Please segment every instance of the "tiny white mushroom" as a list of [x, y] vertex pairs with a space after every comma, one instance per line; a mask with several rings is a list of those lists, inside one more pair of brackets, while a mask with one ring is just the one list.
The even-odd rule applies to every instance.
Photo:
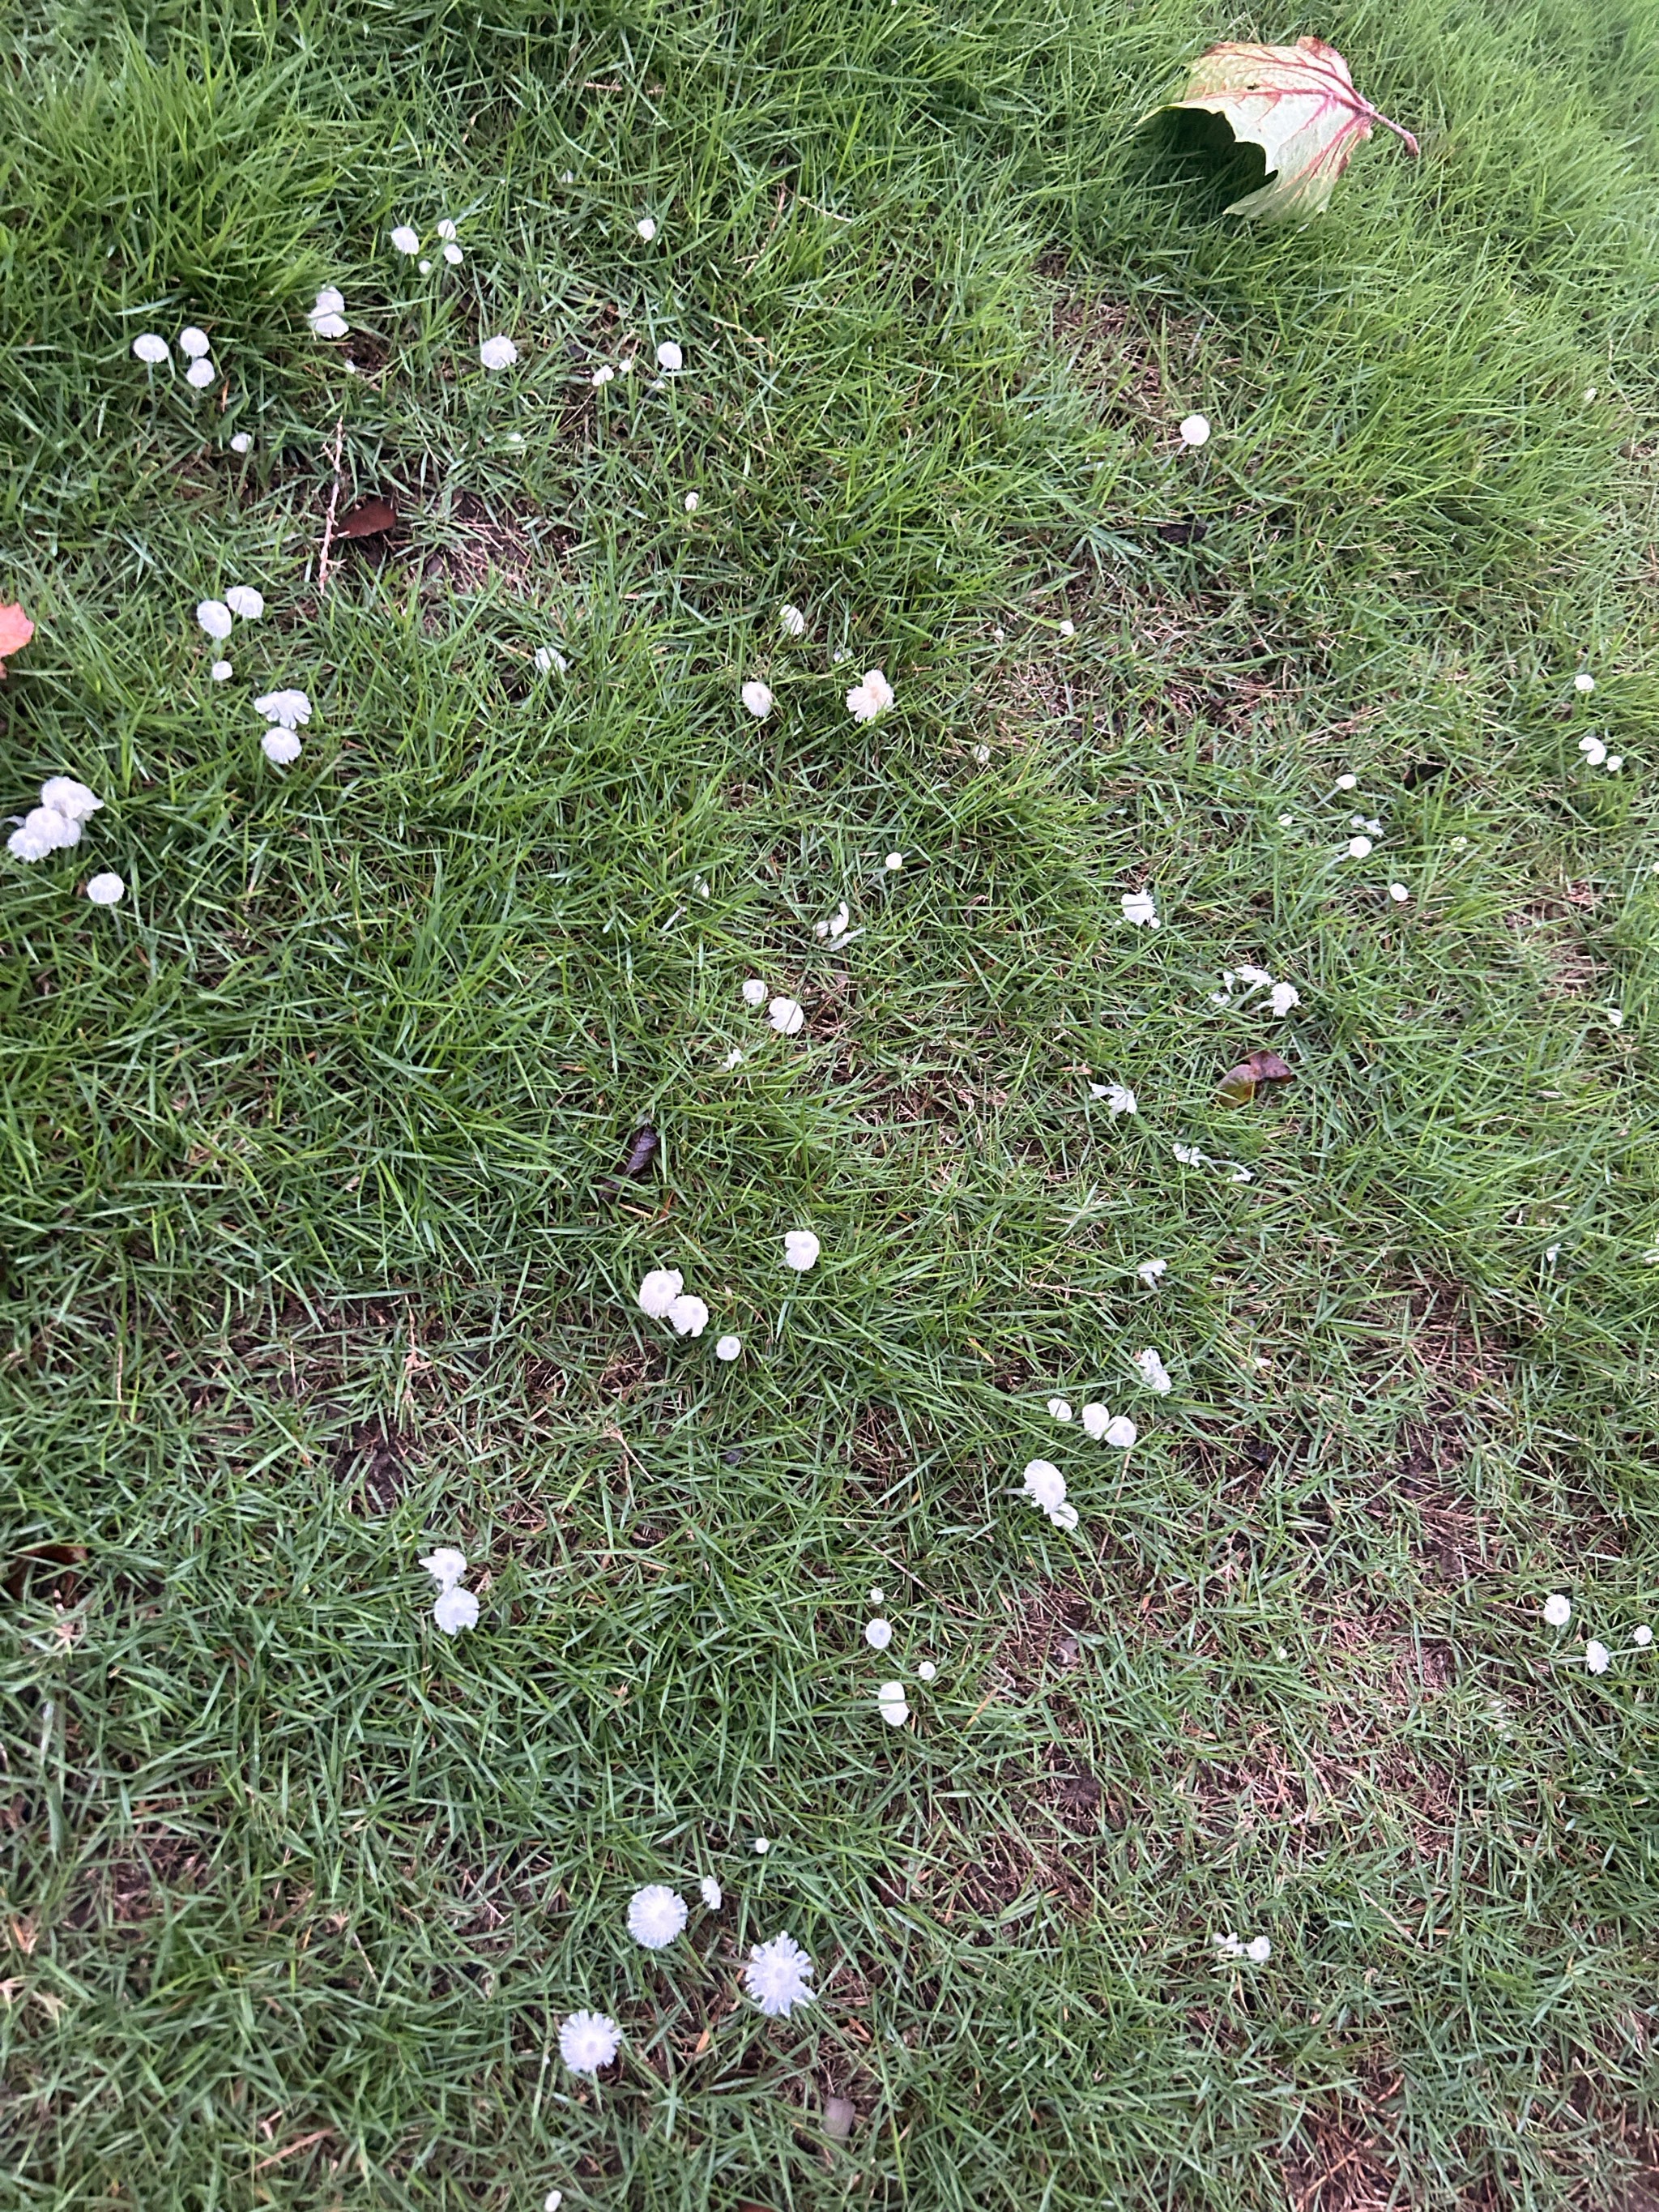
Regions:
[[623, 2039], [616, 2023], [607, 2016], [582, 2009], [570, 2015], [562, 2023], [558, 2039], [561, 2055], [568, 2067], [577, 2075], [594, 2075], [614, 2061]]
[[1149, 1346], [1133, 1355], [1133, 1363], [1139, 1370], [1146, 1387], [1159, 1395], [1168, 1395], [1172, 1388], [1171, 1379], [1158, 1353]]
[[650, 1317], [659, 1319], [667, 1317], [675, 1301], [684, 1291], [684, 1280], [680, 1271], [673, 1269], [653, 1269], [646, 1273], [637, 1288], [636, 1297], [640, 1309]]
[[861, 682], [846, 693], [845, 702], [848, 712], [860, 723], [872, 722], [893, 706], [896, 696], [894, 690], [881, 669], [866, 670]]
[[64, 776], [48, 778], [40, 788], [40, 804], [70, 822], [82, 823], [88, 821], [93, 814], [102, 810], [103, 802], [83, 783], [76, 779]]
[[665, 1948], [677, 1939], [687, 1924], [689, 1911], [682, 1895], [662, 1884], [651, 1884], [636, 1890], [631, 1897], [627, 1917], [628, 1931], [642, 1948], [654, 1951]]
[[475, 1594], [456, 1584], [441, 1589], [434, 1603], [433, 1614], [435, 1624], [444, 1632], [453, 1638], [476, 1626], [479, 1615], [479, 1601]]

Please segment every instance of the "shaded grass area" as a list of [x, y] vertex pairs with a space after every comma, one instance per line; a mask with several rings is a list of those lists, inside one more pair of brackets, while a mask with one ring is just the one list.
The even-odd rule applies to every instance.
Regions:
[[[1609, 2206], [1653, 2171], [1650, 1662], [1630, 1641], [1656, 1603], [1650, 1337], [1658, 1228], [1650, 1100], [1654, 20], [1635, 0], [1498, 9], [1350, 5], [1317, 25], [1226, 22], [1187, 6], [558, 9], [63, 8], [11, 21], [0, 182], [1, 584], [40, 624], [0, 697], [6, 789], [77, 773], [109, 802], [75, 855], [3, 876], [0, 1425], [7, 1497], [3, 2051], [11, 2187], [27, 2205], [690, 2205]], [[1321, 224], [1256, 236], [1218, 221], [1214, 167], [1131, 128], [1213, 37], [1326, 34], [1425, 156], [1369, 147]], [[815, 1956], [821, 2002], [769, 2025], [738, 1993], [745, 1948], [787, 1927]], [[623, 1933], [629, 1888], [717, 1874], [726, 1899], [659, 1959]], [[131, 360], [131, 336], [197, 320], [226, 375], [204, 401]], [[480, 1627], [437, 1639], [415, 1554], [443, 1540], [475, 1561]], [[394, 491], [398, 529], [317, 574], [337, 437], [342, 501]], [[678, 1266], [715, 1315], [702, 1341], [664, 1340], [632, 1302], [651, 1266]], [[579, 2004], [615, 2012], [628, 2045], [597, 2089], [558, 2065], [557, 2022]], [[270, 601], [215, 686], [194, 604], [244, 580]], [[297, 766], [267, 769], [248, 699], [289, 684], [317, 705]], [[1067, 1540], [1011, 1494], [1035, 1453], [1063, 1463], [1082, 1526]], [[1244, 1112], [1216, 1103], [1220, 1073], [1271, 1041], [1297, 1079]], [[422, 277], [384, 237], [458, 218], [463, 266]], [[1052, 1394], [1135, 1414], [1127, 1455], [1050, 1420]], [[1297, 984], [1286, 1019], [1212, 997], [1242, 962]], [[743, 1006], [747, 975], [805, 1004], [795, 1041]], [[352, 337], [324, 346], [302, 319], [319, 284], [343, 289]], [[899, 706], [860, 729], [842, 695], [879, 664]], [[643, 1121], [664, 1139], [647, 1182], [605, 1188]], [[113, 915], [74, 896], [94, 865], [128, 879]], [[1263, 1966], [1217, 1960], [1224, 1931], [1272, 1937]], [[787, 1275], [782, 1233], [810, 1222], [824, 1258]], [[902, 1675], [915, 1718], [889, 1732], [873, 1692]], [[877, 1587], [897, 1632], [879, 1659], [860, 1636]], [[1154, 1400], [1130, 1364], [1151, 1343], [1176, 1379]], [[521, 362], [486, 378], [477, 343], [502, 330]], [[1121, 896], [1146, 886], [1163, 926], [1129, 929]], [[1616, 778], [1580, 761], [1586, 732], [1625, 757]], [[1194, 407], [1216, 426], [1200, 458], [1174, 435]], [[845, 897], [856, 935], [813, 934]]]

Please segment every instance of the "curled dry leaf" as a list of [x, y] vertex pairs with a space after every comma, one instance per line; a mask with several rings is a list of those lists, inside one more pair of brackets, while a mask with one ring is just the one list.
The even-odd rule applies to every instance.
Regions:
[[1266, 155], [1269, 178], [1264, 186], [1227, 207], [1227, 213], [1260, 221], [1307, 216], [1323, 212], [1356, 148], [1371, 135], [1373, 123], [1381, 123], [1401, 139], [1413, 155], [1419, 153], [1417, 138], [1386, 117], [1358, 93], [1343, 56], [1323, 40], [1304, 36], [1292, 47], [1227, 42], [1210, 49], [1194, 64], [1188, 86], [1168, 108], [1202, 110], [1223, 117], [1239, 141], [1261, 144]]
[[624, 1177], [637, 1177], [643, 1175], [658, 1150], [659, 1140], [657, 1131], [648, 1124], [642, 1124], [632, 1137], [628, 1154], [618, 1172]]
[[1265, 1083], [1280, 1083], [1292, 1079], [1292, 1070], [1276, 1052], [1262, 1048], [1250, 1052], [1223, 1078], [1218, 1089], [1222, 1103], [1245, 1104], [1254, 1098], [1258, 1086]]
[[0, 604], [0, 678], [5, 675], [5, 658], [19, 651], [30, 641], [34, 633], [34, 626], [19, 604]]
[[629, 1139], [629, 1150], [615, 1176], [603, 1178], [599, 1186], [599, 1191], [610, 1194], [618, 1194], [624, 1180], [635, 1179], [644, 1176], [658, 1152], [660, 1141], [658, 1132], [648, 1122], [641, 1125]]

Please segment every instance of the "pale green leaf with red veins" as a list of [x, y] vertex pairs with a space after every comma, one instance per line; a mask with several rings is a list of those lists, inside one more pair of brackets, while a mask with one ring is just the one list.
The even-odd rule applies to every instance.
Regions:
[[1229, 206], [1224, 212], [1259, 220], [1285, 219], [1322, 213], [1356, 147], [1370, 137], [1375, 122], [1395, 132], [1415, 155], [1419, 143], [1358, 94], [1340, 52], [1318, 39], [1303, 38], [1293, 47], [1237, 43], [1218, 45], [1199, 58], [1185, 91], [1166, 106], [1207, 111], [1224, 118], [1239, 141], [1261, 144], [1267, 156], [1269, 179], [1261, 188]]

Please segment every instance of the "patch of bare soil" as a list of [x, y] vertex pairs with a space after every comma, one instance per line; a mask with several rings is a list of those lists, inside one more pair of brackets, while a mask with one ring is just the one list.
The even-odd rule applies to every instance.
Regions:
[[60, 1925], [81, 1932], [98, 1925], [117, 1927], [139, 1924], [164, 1911], [169, 1898], [198, 1892], [210, 1865], [210, 1853], [201, 1843], [152, 1829], [132, 1837], [125, 1851], [92, 1870], [87, 1884], [64, 1909]]
[[1320, 1612], [1329, 1663], [1344, 1686], [1325, 1704], [1321, 1723], [1291, 1747], [1273, 1725], [1243, 1706], [1219, 1739], [1197, 1721], [1171, 1734], [1161, 1780], [1147, 1786], [1125, 1783], [1094, 1750], [1098, 1733], [1091, 1723], [1092, 1632], [1114, 1641], [1124, 1633], [1152, 1648], [1178, 1639], [1183, 1653], [1221, 1656], [1201, 1608], [1161, 1603], [1154, 1592], [1131, 1611], [1122, 1595], [1083, 1580], [1035, 1586], [1011, 1620], [998, 1655], [1006, 1695], [1023, 1704], [1041, 1701], [1051, 1734], [1040, 1772], [1010, 1771], [1007, 1789], [1020, 1814], [1012, 1831], [982, 1850], [981, 1864], [963, 1869], [963, 1894], [983, 1911], [1005, 1906], [1026, 1887], [1042, 1887], [1062, 1904], [1086, 1910], [1105, 1854], [1127, 1836], [1137, 1850], [1188, 1821], [1222, 1847], [1262, 1833], [1304, 1834], [1314, 1851], [1337, 1829], [1358, 1848], [1403, 1831], [1425, 1856], [1442, 1850], [1457, 1821], [1459, 1775], [1425, 1747], [1424, 1715], [1456, 1681], [1457, 1657], [1449, 1644], [1418, 1634], [1403, 1612], [1367, 1604], [1364, 1589], [1334, 1593]]
[[351, 1437], [342, 1443], [335, 1455], [334, 1470], [337, 1480], [350, 1491], [355, 1509], [365, 1514], [381, 1515], [392, 1511], [409, 1486], [410, 1464], [416, 1455], [415, 1438], [378, 1420], [358, 1425]]
[[1510, 1422], [1513, 1364], [1512, 1352], [1499, 1333], [1481, 1323], [1459, 1285], [1420, 1279], [1404, 1287], [1395, 1300], [1376, 1310], [1377, 1336], [1390, 1341], [1427, 1385], [1421, 1413], [1401, 1423], [1395, 1463], [1384, 1472], [1366, 1504], [1371, 1516], [1385, 1524], [1403, 1522], [1413, 1553], [1435, 1581], [1461, 1585], [1503, 1565], [1505, 1547], [1500, 1532], [1478, 1510], [1457, 1477], [1479, 1436], [1504, 1431]]
[[665, 1346], [654, 1339], [618, 1346], [598, 1376], [596, 1389], [601, 1397], [625, 1402], [660, 1384], [668, 1374], [668, 1363]]
[[1589, 883], [1567, 883], [1504, 917], [1524, 965], [1537, 981], [1545, 998], [1565, 1001], [1604, 996], [1605, 969], [1583, 939], [1582, 928], [1598, 904], [1597, 893]]
[[1123, 1828], [1128, 1803], [1096, 1769], [1075, 1695], [1087, 1694], [1084, 1639], [1096, 1619], [1102, 1594], [1075, 1584], [1038, 1583], [1015, 1607], [998, 1652], [1000, 1693], [1021, 1704], [1042, 1697], [1054, 1735], [1035, 1768], [1028, 1757], [1010, 1764], [1006, 1779], [1006, 1815], [1000, 1824], [981, 1820], [969, 1857], [941, 1843], [941, 1866], [927, 1879], [934, 1909], [947, 1926], [968, 1918], [994, 1923], [1022, 1895], [1039, 1891], [1064, 1913], [1081, 1917], [1096, 1903], [1097, 1861], [1103, 1839]]
[[[1126, 741], [1138, 733], [1243, 735], [1292, 711], [1307, 683], [1306, 654], [1242, 619], [1231, 589], [1200, 568], [1133, 576], [1120, 564], [1103, 562], [1066, 600], [1043, 611], [1055, 621], [1069, 617], [1091, 634], [1115, 630], [1141, 669], [1158, 668], [1158, 681], [1139, 683], [1121, 672], [1109, 684], [1080, 653], [1057, 650], [1045, 629], [1040, 648], [1005, 663], [990, 699], [996, 744], [1014, 750], [1057, 733], [1077, 744], [1091, 730]], [[1193, 319], [1152, 315], [1094, 289], [1058, 257], [1038, 271], [1048, 285], [1048, 349], [1073, 386], [1088, 396], [1097, 413], [1173, 455], [1180, 445], [1177, 426], [1200, 368], [1205, 331]], [[1189, 509], [1173, 472], [1164, 511], [1109, 517], [1111, 528], [1153, 547], [1189, 550], [1203, 545], [1210, 524]]]
[[1185, 391], [1198, 368], [1203, 333], [1196, 319], [1165, 315], [1152, 320], [1126, 303], [1094, 291], [1058, 256], [1041, 263], [1037, 272], [1048, 286], [1050, 345], [1073, 381], [1091, 394], [1103, 412], [1128, 417], [1176, 437], [1174, 415], [1187, 411], [1184, 405], [1172, 410], [1170, 390]]
[[883, 1486], [902, 1479], [914, 1469], [918, 1453], [898, 1411], [893, 1407], [870, 1401], [860, 1409], [849, 1443], [848, 1457], [857, 1474]]
[[1238, 631], [1226, 593], [1199, 588], [1178, 589], [1102, 575], [1069, 604], [1073, 617], [1092, 631], [1114, 631], [1132, 643], [1143, 672], [1107, 672], [1048, 647], [1002, 665], [989, 695], [1000, 745], [1013, 750], [1057, 735], [1073, 744], [1091, 736], [1124, 745], [1144, 737], [1194, 747], [1200, 759], [1212, 759], [1219, 745], [1273, 736], [1288, 726], [1318, 672], [1290, 641]]
[[522, 504], [490, 510], [477, 495], [461, 491], [453, 496], [447, 515], [430, 526], [438, 541], [427, 556], [422, 573], [427, 584], [440, 583], [454, 594], [466, 594], [483, 588], [498, 576], [517, 597], [533, 597], [545, 576], [558, 570], [556, 534], [534, 509]]
[[1284, 2166], [1287, 2212], [1395, 2212], [1412, 2201], [1410, 2186], [1389, 2130], [1386, 2107], [1401, 2087], [1399, 2075], [1373, 2090], [1358, 2088], [1350, 2097], [1307, 2113]]

